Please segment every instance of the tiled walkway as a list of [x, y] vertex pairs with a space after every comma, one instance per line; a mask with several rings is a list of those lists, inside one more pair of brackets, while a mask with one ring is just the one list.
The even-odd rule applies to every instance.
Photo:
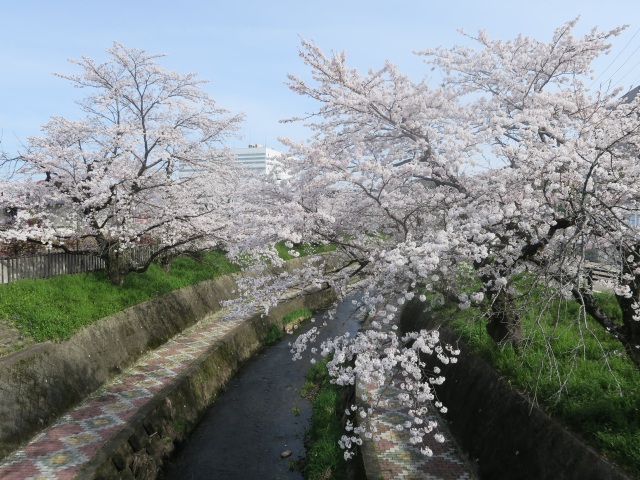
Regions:
[[[438, 443], [431, 434], [425, 435], [423, 444], [415, 446], [409, 442], [410, 434], [405, 430], [398, 430], [396, 427], [410, 420], [407, 407], [402, 406], [398, 398], [401, 389], [391, 384], [381, 388], [373, 384], [366, 386], [357, 386], [366, 388], [371, 399], [371, 393], [377, 394], [381, 400], [375, 407], [372, 418], [377, 428], [378, 440], [367, 440], [366, 448], [373, 451], [374, 455], [368, 455], [364, 457], [373, 459], [368, 461], [377, 465], [367, 465], [367, 473], [379, 480], [475, 480], [478, 476], [454, 441], [446, 422], [434, 406], [430, 406], [433, 415], [424, 420], [438, 422], [437, 432], [445, 436], [445, 443]], [[425, 446], [430, 448], [433, 456], [426, 456], [419, 449]], [[402, 381], [399, 373], [395, 380]], [[391, 325], [384, 328], [390, 329]]]
[[445, 435], [445, 443], [439, 443], [430, 435], [425, 436], [425, 445], [429, 447], [434, 454], [430, 457], [422, 454], [419, 448], [410, 444], [408, 440], [410, 436], [407, 431], [398, 431], [395, 427], [410, 419], [406, 409], [400, 406], [394, 396], [401, 391], [393, 387], [387, 387], [381, 394], [382, 400], [387, 399], [386, 407], [377, 406], [374, 415], [378, 430], [379, 440], [373, 441], [381, 477], [386, 480], [397, 479], [408, 480], [412, 479], [421, 480], [470, 480], [476, 478], [465, 461], [463, 456], [451, 439], [444, 420], [438, 416], [427, 419], [437, 421], [439, 426], [438, 431]]
[[188, 329], [155, 351], [146, 355], [138, 361], [136, 365], [93, 394], [84, 402], [36, 437], [23, 449], [6, 458], [0, 466], [0, 477], [4, 480], [37, 480], [71, 479], [128, 420], [159, 391], [170, 382], [213, 343], [241, 323], [243, 319], [224, 319], [219, 313]]

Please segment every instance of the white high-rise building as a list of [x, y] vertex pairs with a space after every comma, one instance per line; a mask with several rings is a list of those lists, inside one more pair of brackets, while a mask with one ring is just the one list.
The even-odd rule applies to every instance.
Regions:
[[[276, 172], [277, 181], [289, 177], [289, 175], [285, 174], [282, 169], [283, 165], [278, 159], [283, 155], [282, 152], [257, 144], [251, 144], [246, 148], [234, 148], [230, 149], [237, 162], [241, 164], [253, 173], [265, 175], [270, 174], [277, 168]], [[186, 177], [197, 174], [197, 167], [187, 166], [181, 166], [178, 170], [179, 177]]]
[[259, 144], [249, 144], [248, 148], [233, 148], [232, 152], [235, 156], [237, 161], [253, 172], [264, 174], [270, 174], [274, 168], [282, 165], [278, 158], [282, 156], [281, 152]]
[[[236, 161], [253, 173], [265, 175], [270, 173], [277, 167], [282, 167], [282, 163], [277, 159], [283, 155], [277, 150], [254, 143], [245, 148], [231, 148], [231, 154], [235, 157]], [[188, 177], [198, 173], [198, 167], [191, 165], [182, 165], [178, 170], [179, 177]], [[285, 178], [289, 176], [278, 170], [277, 175], [278, 180]]]

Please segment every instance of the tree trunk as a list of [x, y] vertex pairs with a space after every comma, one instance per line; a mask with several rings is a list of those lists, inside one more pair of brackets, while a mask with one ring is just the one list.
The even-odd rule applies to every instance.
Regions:
[[[494, 341], [499, 344], [507, 344], [517, 348], [524, 342], [524, 336], [522, 329], [520, 316], [517, 309], [516, 300], [514, 295], [510, 288], [510, 282], [501, 287], [495, 285], [498, 275], [506, 276], [508, 272], [491, 270], [481, 273], [480, 277], [484, 285], [487, 298], [491, 306], [488, 323], [486, 327], [487, 332]], [[476, 271], [481, 271], [491, 263], [491, 259], [488, 257], [480, 261], [473, 264]]]
[[162, 255], [159, 259], [159, 263], [165, 273], [169, 274], [171, 269], [171, 265], [173, 258], [172, 254], [166, 253], [168, 254]]
[[117, 261], [115, 262], [109, 262], [107, 266], [107, 271], [110, 282], [115, 285], [122, 285], [127, 274], [126, 269], [122, 268], [122, 265]]
[[489, 321], [486, 327], [488, 333], [493, 340], [499, 344], [508, 344], [516, 348], [520, 346], [524, 340], [524, 337], [521, 326], [520, 317], [516, 309], [515, 300], [514, 295], [502, 288], [490, 298], [492, 305]]
[[101, 250], [102, 254], [101, 257], [105, 263], [106, 272], [111, 283], [115, 285], [122, 285], [129, 270], [128, 266], [126, 262], [118, 248], [118, 244], [114, 244], [106, 243]]
[[623, 282], [631, 288], [631, 297], [615, 295], [622, 313], [622, 329], [624, 341], [623, 344], [628, 355], [636, 365], [640, 366], [640, 321], [635, 319], [640, 317], [640, 310], [633, 309], [633, 306], [637, 306], [640, 301], [640, 297], [637, 284], [640, 280], [640, 276], [636, 276], [633, 281]]
[[633, 310], [632, 305], [639, 300], [636, 290], [636, 295], [631, 298], [617, 298], [622, 311], [623, 329], [625, 334], [624, 336], [625, 340], [624, 345], [626, 352], [635, 365], [640, 367], [640, 321], [633, 318], [640, 316], [640, 310]]
[[635, 244], [633, 247], [624, 249], [620, 252], [623, 254], [621, 283], [630, 288], [630, 296], [616, 295], [617, 302], [621, 309], [622, 315], [624, 341], [623, 344], [628, 355], [635, 364], [640, 366], [640, 308], [637, 307], [640, 303], [640, 276], [637, 272], [640, 265], [640, 245]]

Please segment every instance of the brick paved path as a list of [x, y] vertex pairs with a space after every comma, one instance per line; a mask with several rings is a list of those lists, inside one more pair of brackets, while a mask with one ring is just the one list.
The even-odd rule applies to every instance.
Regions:
[[0, 466], [0, 477], [4, 480], [37, 480], [72, 479], [82, 466], [89, 461], [110, 438], [116, 434], [129, 419], [159, 391], [170, 382], [213, 343], [241, 323], [244, 319], [228, 319], [217, 313], [188, 329], [156, 350], [145, 355], [130, 369], [94, 393], [81, 404], [34, 438], [26, 447], [6, 458]]
[[[429, 457], [421, 453], [420, 448], [412, 445], [408, 441], [411, 435], [405, 430], [399, 431], [395, 427], [410, 419], [407, 408], [399, 404], [395, 397], [401, 390], [392, 386], [377, 390], [386, 406], [376, 406], [374, 416], [380, 438], [376, 441], [371, 440], [374, 446], [378, 464], [380, 477], [386, 480], [396, 479], [409, 480], [471, 480], [477, 478], [454, 442], [446, 426], [445, 420], [441, 418], [438, 412], [433, 407], [434, 415], [426, 420], [433, 420], [438, 422], [438, 431], [444, 435], [446, 439], [444, 443], [437, 443], [432, 435], [425, 436], [425, 445], [432, 449], [433, 456]], [[370, 387], [369, 392], [375, 392], [375, 389]]]

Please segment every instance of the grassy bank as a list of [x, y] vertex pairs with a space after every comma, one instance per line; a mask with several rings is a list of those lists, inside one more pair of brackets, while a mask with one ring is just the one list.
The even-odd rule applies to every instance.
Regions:
[[[519, 390], [542, 405], [550, 414], [633, 475], [640, 475], [640, 372], [626, 356], [619, 342], [588, 318], [580, 315], [579, 307], [574, 301], [558, 299], [550, 303], [534, 303], [534, 307], [523, 311], [522, 320], [526, 343], [518, 352], [509, 347], [500, 347], [491, 340], [486, 332], [486, 322], [480, 311], [472, 308], [455, 314], [449, 325], [473, 351], [487, 360]], [[452, 310], [441, 308], [431, 313], [443, 317], [453, 314]], [[607, 308], [613, 314], [617, 307], [613, 298], [609, 300]]]
[[[239, 266], [229, 261], [221, 250], [205, 253], [199, 261], [189, 257], [178, 257], [172, 261], [170, 271], [166, 273], [158, 264], [152, 264], [146, 272], [141, 274], [128, 274], [122, 286], [113, 286], [103, 272], [58, 276], [40, 279], [25, 279], [0, 286], [0, 322], [18, 328], [20, 335], [33, 341], [59, 340], [68, 338], [80, 328], [102, 318], [149, 299], [196, 283], [241, 270]], [[302, 256], [336, 250], [334, 245], [308, 246], [303, 244], [292, 249]], [[293, 258], [282, 241], [275, 246], [280, 256], [286, 260]]]
[[312, 419], [307, 441], [307, 457], [305, 469], [305, 478], [311, 480], [347, 479], [347, 467], [343, 452], [337, 443], [343, 434], [341, 421], [344, 408], [343, 401], [343, 388], [336, 385], [331, 385], [325, 361], [314, 364], [306, 375], [306, 381], [301, 391], [302, 396], [312, 401]]
[[99, 319], [156, 296], [202, 281], [240, 270], [219, 251], [205, 253], [200, 261], [187, 257], [180, 257], [174, 260], [168, 273], [156, 264], [152, 264], [146, 272], [141, 274], [129, 274], [121, 286], [112, 285], [102, 271], [84, 274], [64, 275], [41, 279], [25, 279], [7, 284], [0, 285], [0, 318], [8, 319], [23, 335], [32, 337], [37, 341], [65, 339], [82, 327]]

